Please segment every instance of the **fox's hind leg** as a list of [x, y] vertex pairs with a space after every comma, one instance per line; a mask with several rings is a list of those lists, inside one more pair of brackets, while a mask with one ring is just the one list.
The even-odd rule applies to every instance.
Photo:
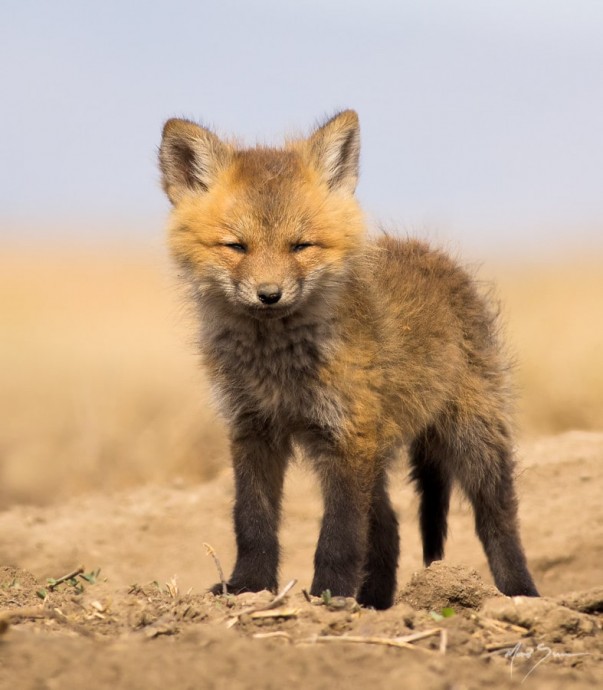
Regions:
[[520, 539], [517, 514], [518, 506], [513, 477], [514, 465], [511, 439], [505, 423], [499, 420], [476, 416], [457, 429], [455, 433], [456, 438], [447, 439], [451, 444], [451, 459], [454, 464], [455, 473], [463, 490], [471, 501], [475, 515], [476, 532], [482, 543], [497, 587], [503, 593], [509, 596], [521, 595], [538, 597], [538, 592], [529, 571]]
[[377, 479], [373, 492], [369, 513], [368, 543], [365, 567], [365, 578], [357, 597], [359, 604], [377, 609], [385, 609], [392, 606], [396, 590], [396, 574], [400, 549], [399, 542], [398, 519], [390, 501], [387, 489], [387, 477], [385, 471], [381, 471]]
[[426, 567], [436, 560], [441, 560], [444, 556], [445, 541], [447, 536], [447, 524], [452, 480], [450, 467], [445, 447], [441, 444], [434, 430], [430, 427], [413, 441], [410, 450], [411, 478], [420, 497], [419, 517], [423, 547], [423, 560]]

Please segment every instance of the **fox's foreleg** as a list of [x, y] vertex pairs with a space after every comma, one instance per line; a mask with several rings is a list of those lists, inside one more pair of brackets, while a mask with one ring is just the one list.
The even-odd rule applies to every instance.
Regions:
[[[284, 476], [291, 449], [290, 440], [245, 424], [233, 429], [231, 441], [231, 449], [235, 480], [235, 496], [234, 517], [237, 553], [235, 566], [227, 584], [228, 591], [235, 594], [248, 591], [254, 592], [266, 589], [276, 592], [278, 587], [279, 547], [278, 537]], [[222, 586], [220, 582], [209, 590], [217, 594], [222, 593]]]
[[344, 467], [337, 465], [345, 465], [345, 461], [342, 457], [323, 458], [321, 465], [328, 463], [332, 467], [324, 467], [320, 473], [324, 505], [323, 518], [314, 560], [314, 576], [310, 592], [313, 596], [320, 596], [326, 589], [334, 596], [355, 597], [362, 580], [363, 567], [366, 555], [368, 532], [368, 516], [370, 489]]
[[321, 482], [324, 502], [324, 514], [314, 561], [315, 572], [310, 592], [317, 597], [327, 590], [334, 596], [358, 597], [364, 605], [387, 609], [393, 600], [398, 552], [398, 523], [387, 494], [385, 471], [374, 451], [367, 451], [362, 448], [346, 449], [331, 448], [319, 455], [315, 461]]

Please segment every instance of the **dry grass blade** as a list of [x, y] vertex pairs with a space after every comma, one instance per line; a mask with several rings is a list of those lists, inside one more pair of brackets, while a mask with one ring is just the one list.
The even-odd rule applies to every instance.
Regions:
[[513, 639], [514, 640], [505, 640], [485, 645], [485, 648], [488, 653], [497, 652], [504, 650], [513, 649], [519, 644], [517, 640]]
[[398, 641], [408, 643], [416, 641], [430, 637], [435, 635], [441, 632], [441, 628], [428, 629], [428, 630], [415, 633], [405, 636], [400, 637], [392, 638]]
[[291, 637], [288, 632], [280, 631], [272, 631], [274, 632], [256, 633], [252, 635], [253, 639], [270, 639], [277, 638], [284, 639], [291, 642]]
[[293, 579], [282, 589], [280, 593], [267, 605], [255, 610], [266, 610], [274, 608], [280, 604], [285, 598], [290, 591], [297, 583], [297, 579]]
[[227, 626], [229, 628], [235, 625], [241, 616], [248, 615], [264, 611], [268, 611], [277, 607], [281, 604], [287, 595], [297, 582], [297, 579], [293, 579], [276, 595], [274, 599], [267, 604], [262, 606], [255, 606], [249, 607], [238, 612], [228, 621]]
[[179, 596], [179, 588], [177, 583], [176, 576], [173, 576], [170, 580], [165, 583], [166, 589], [169, 595], [173, 599], [177, 599]]
[[448, 634], [447, 630], [443, 628], [440, 632], [440, 638], [439, 653], [442, 654], [446, 654], [448, 638]]
[[203, 547], [204, 546], [208, 555], [212, 557], [216, 566], [222, 587], [222, 593], [225, 597], [228, 593], [227, 585], [221, 564], [216, 554], [215, 549], [211, 545], [207, 543], [203, 543]]
[[527, 628], [510, 623], [489, 618], [482, 616], [477, 616], [476, 619], [478, 624], [482, 627], [491, 629], [500, 632], [508, 633], [510, 631], [525, 635], [525, 634], [529, 632]]
[[299, 613], [299, 609], [295, 608], [279, 608], [275, 609], [256, 611], [249, 614], [252, 619], [279, 618], [292, 618], [296, 617]]
[[300, 641], [303, 643], [333, 643], [340, 642], [364, 644], [371, 644], [387, 646], [399, 648], [411, 649], [429, 654], [434, 654], [433, 650], [428, 649], [412, 644], [412, 642], [430, 637], [441, 633], [441, 628], [434, 629], [402, 637], [390, 638], [367, 636], [347, 636], [349, 635], [335, 636], [331, 635], [317, 636]]
[[54, 609], [39, 607], [24, 607], [22, 608], [8, 611], [0, 612], [0, 633], [5, 632], [13, 621], [25, 619], [43, 619], [43, 618], [55, 620], [65, 625], [74, 631], [82, 635], [89, 637], [94, 637], [94, 634], [86, 628], [70, 620], [58, 609]]

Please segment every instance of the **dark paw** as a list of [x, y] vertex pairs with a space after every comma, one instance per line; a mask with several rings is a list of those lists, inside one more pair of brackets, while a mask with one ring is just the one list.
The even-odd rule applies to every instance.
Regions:
[[528, 571], [523, 571], [525, 572], [517, 574], [513, 577], [508, 577], [500, 583], [500, 578], [495, 577], [495, 581], [500, 591], [507, 596], [516, 596], [539, 597], [540, 595]]
[[394, 602], [394, 593], [386, 590], [376, 590], [371, 587], [363, 587], [358, 594], [357, 600], [359, 604], [365, 607], [380, 610], [384, 610], [390, 608]]
[[235, 583], [226, 583], [226, 592], [224, 592], [224, 585], [220, 582], [212, 586], [208, 591], [215, 595], [232, 594], [237, 595], [245, 592], [254, 591], [242, 585], [238, 585]]
[[[248, 592], [258, 592], [264, 590], [269, 590], [276, 594], [277, 585], [265, 585], [261, 583], [252, 583], [244, 584], [236, 582], [226, 582], [226, 593], [236, 595]], [[220, 582], [209, 588], [208, 592], [215, 595], [224, 595], [224, 588], [222, 583]]]
[[313, 582], [310, 591], [311, 596], [321, 597], [325, 591], [329, 591], [332, 597], [355, 597], [356, 589], [352, 583], [339, 582], [326, 579], [321, 581]]
[[504, 595], [508, 596], [517, 596], [536, 597], [540, 597], [539, 592], [533, 584], [528, 584], [515, 587], [509, 587], [505, 589], [508, 591], [501, 590]]

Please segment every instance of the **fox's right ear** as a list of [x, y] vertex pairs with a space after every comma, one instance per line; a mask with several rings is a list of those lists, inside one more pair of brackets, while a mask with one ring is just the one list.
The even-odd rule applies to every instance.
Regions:
[[164, 126], [161, 145], [159, 151], [159, 162], [162, 175], [162, 186], [172, 204], [176, 204], [187, 191], [208, 191], [220, 168], [226, 165], [231, 149], [210, 131], [190, 121], [181, 119], [169, 119]]
[[330, 189], [343, 191], [352, 194], [355, 190], [358, 178], [360, 140], [358, 116], [354, 110], [346, 110], [334, 116], [312, 134], [308, 141], [311, 156], [315, 165]]

